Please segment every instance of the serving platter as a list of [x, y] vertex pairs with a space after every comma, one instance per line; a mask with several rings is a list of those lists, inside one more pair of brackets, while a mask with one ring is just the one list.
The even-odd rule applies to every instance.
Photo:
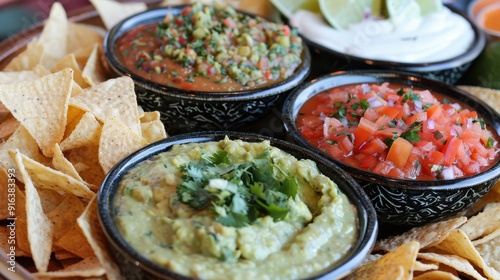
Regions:
[[[0, 42], [0, 69], [4, 68], [11, 59], [23, 50], [30, 41], [39, 35], [43, 28], [43, 24], [40, 24]], [[247, 127], [240, 130], [246, 132], [251, 132], [284, 140], [288, 140], [281, 119], [280, 104], [272, 110], [270, 114], [262, 118], [257, 122]], [[347, 66], [338, 64], [333, 60], [328, 52], [321, 48], [313, 45], [311, 49], [312, 55], [312, 66], [310, 76], [305, 80], [310, 80], [321, 75], [340, 70], [345, 70]], [[91, 5], [68, 13], [68, 19], [75, 22], [82, 23], [92, 26], [98, 29], [103, 29], [103, 23], [95, 9]], [[380, 227], [379, 237], [384, 237], [400, 233], [409, 229], [404, 227], [395, 228], [387, 227]], [[21, 279], [34, 279], [27, 271], [33, 269], [33, 264], [28, 261], [22, 264], [29, 270], [19, 267], [16, 275]], [[277, 11], [273, 10], [269, 10], [270, 5], [258, 6], [266, 11], [264, 17], [277, 17]], [[12, 276], [3, 265], [0, 269], [1, 274]], [[6, 254], [1, 254], [1, 260], [4, 265], [6, 260]], [[148, 4], [152, 7], [157, 5], [159, 1], [155, 1]], [[250, 3], [250, 1], [240, 1], [244, 3]]]

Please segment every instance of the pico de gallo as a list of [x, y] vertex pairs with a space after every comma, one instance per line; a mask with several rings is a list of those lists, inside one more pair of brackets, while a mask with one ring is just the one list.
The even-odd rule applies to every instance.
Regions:
[[320, 93], [314, 96], [301, 107], [296, 122], [301, 133], [310, 143], [334, 158], [346, 164], [371, 172], [391, 177], [421, 180], [452, 179], [476, 174], [486, 169], [499, 159], [498, 135], [487, 127], [486, 123], [477, 112], [463, 105], [428, 90], [422, 90], [404, 86], [384, 83], [380, 84], [361, 84], [341, 86]]
[[115, 49], [119, 59], [126, 67], [138, 75], [164, 85], [190, 90], [227, 92], [261, 87], [278, 82], [292, 75], [302, 61], [303, 43], [296, 30], [284, 24], [270, 22], [260, 17], [253, 17], [236, 11], [228, 5], [217, 3], [210, 5], [196, 3], [182, 9], [179, 14], [168, 13], [161, 22], [138, 26], [128, 31], [117, 40]]

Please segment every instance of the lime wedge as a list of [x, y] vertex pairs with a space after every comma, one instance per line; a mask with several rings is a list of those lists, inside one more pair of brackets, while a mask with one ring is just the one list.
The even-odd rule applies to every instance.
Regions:
[[397, 25], [397, 24], [402, 23], [411, 19], [417, 18], [421, 16], [421, 11], [420, 6], [417, 2], [417, 0], [386, 0], [385, 7], [387, 11], [389, 18], [393, 23]]
[[366, 13], [372, 14], [372, 10], [373, 0], [319, 0], [319, 4], [321, 12], [323, 16], [330, 25], [337, 29], [347, 29], [349, 26], [351, 24], [363, 21]]
[[430, 13], [437, 12], [439, 12], [443, 7], [443, 5], [442, 0], [416, 0], [420, 7], [421, 13], [424, 16]]
[[320, 12], [318, 0], [269, 0], [279, 12], [283, 14], [287, 18], [291, 18], [295, 12], [301, 9], [311, 11], [316, 13]]

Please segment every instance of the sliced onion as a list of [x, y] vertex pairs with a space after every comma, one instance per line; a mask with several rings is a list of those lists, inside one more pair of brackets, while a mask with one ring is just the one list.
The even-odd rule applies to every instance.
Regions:
[[393, 107], [394, 105], [394, 100], [390, 99], [387, 101], [387, 105]]
[[442, 178], [446, 180], [455, 179], [455, 176], [453, 167], [446, 167], [445, 169], [444, 167], [440, 174]]

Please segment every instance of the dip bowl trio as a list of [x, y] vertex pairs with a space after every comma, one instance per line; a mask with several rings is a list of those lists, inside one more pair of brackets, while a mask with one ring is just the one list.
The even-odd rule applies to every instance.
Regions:
[[[472, 23], [471, 43], [465, 51], [453, 58], [427, 63], [406, 63], [369, 60], [325, 50], [327, 54], [342, 56], [354, 65], [369, 64], [373, 69], [342, 71], [310, 77], [312, 60], [308, 47], [294, 29], [224, 7], [195, 5], [151, 9], [123, 20], [108, 32], [104, 44], [105, 61], [114, 74], [131, 76], [134, 81], [139, 103], [144, 109], [160, 111], [162, 120], [171, 136], [133, 153], [116, 165], [107, 176], [99, 193], [99, 217], [112, 251], [124, 274], [137, 279], [215, 279], [222, 274], [231, 279], [340, 279], [354, 270], [370, 252], [376, 240], [379, 226], [417, 226], [463, 213], [491, 189], [500, 176], [499, 147], [500, 115], [480, 100], [452, 86], [485, 45], [484, 37]], [[235, 131], [266, 117], [273, 108], [280, 109], [288, 141], [251, 133]], [[325, 48], [309, 41], [316, 48]]]

